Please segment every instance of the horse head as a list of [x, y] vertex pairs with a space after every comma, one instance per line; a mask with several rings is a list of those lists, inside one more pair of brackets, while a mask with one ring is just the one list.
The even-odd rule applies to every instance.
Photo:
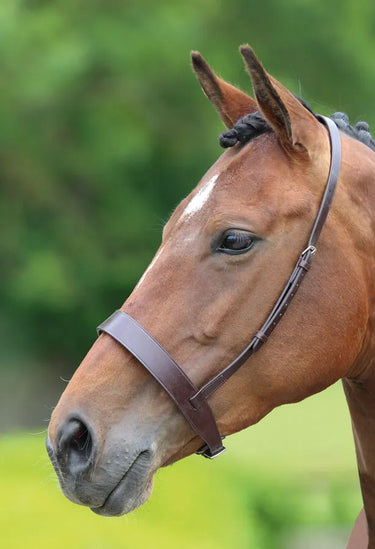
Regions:
[[[203, 385], [241, 352], [265, 320], [283, 288], [308, 237], [318, 211], [330, 167], [330, 143], [327, 129], [298, 98], [265, 71], [250, 48], [246, 45], [240, 49], [252, 81], [255, 100], [217, 76], [198, 53], [192, 53], [193, 67], [203, 89], [230, 131], [225, 137], [234, 141], [207, 172], [192, 193], [179, 204], [164, 227], [161, 245], [148, 269], [121, 308], [151, 334], [165, 348], [197, 388]], [[222, 437], [256, 423], [277, 406], [302, 400], [344, 377], [356, 377], [368, 333], [368, 300], [369, 266], [363, 258], [372, 236], [370, 217], [363, 214], [362, 195], [356, 190], [366, 172], [372, 170], [365, 145], [341, 133], [342, 165], [337, 193], [319, 241], [319, 248], [309, 273], [294, 300], [266, 345], [208, 399]], [[198, 451], [203, 442], [166, 392], [133, 355], [106, 333], [102, 333], [79, 366], [51, 416], [47, 446], [65, 495], [74, 502], [91, 507], [99, 515], [122, 515], [142, 504], [151, 494], [153, 476], [157, 469]], [[260, 123], [251, 136], [241, 140], [236, 122], [248, 114]]]

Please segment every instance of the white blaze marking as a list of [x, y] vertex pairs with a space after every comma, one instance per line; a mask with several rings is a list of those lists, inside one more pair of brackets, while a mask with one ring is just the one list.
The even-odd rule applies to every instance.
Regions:
[[214, 188], [217, 179], [220, 174], [215, 174], [207, 183], [203, 185], [201, 189], [197, 192], [186, 207], [182, 215], [182, 219], [188, 219], [200, 210], [208, 200], [210, 195]]
[[135, 289], [140, 287], [140, 286], [143, 282], [146, 276], [151, 270], [160, 256], [162, 252], [162, 249], [160, 249], [156, 254], [153, 259], [152, 261], [143, 274], [137, 284], [135, 288]]
[[[205, 183], [202, 187], [194, 196], [186, 207], [180, 219], [188, 219], [200, 210], [208, 200], [210, 195], [214, 188], [216, 181], [220, 174], [215, 174], [209, 181]], [[163, 250], [162, 251], [162, 247], [157, 253], [148, 267], [145, 271], [135, 287], [135, 289], [139, 288], [144, 281], [147, 275], [152, 269], [159, 258]], [[187, 236], [184, 240], [188, 241], [192, 240], [192, 237]]]

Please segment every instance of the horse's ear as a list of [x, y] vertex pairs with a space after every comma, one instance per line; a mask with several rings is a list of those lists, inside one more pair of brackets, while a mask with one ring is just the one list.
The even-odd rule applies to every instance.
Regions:
[[309, 147], [309, 138], [321, 125], [316, 119], [287, 88], [266, 72], [249, 45], [240, 46], [240, 51], [244, 59], [246, 67], [251, 77], [255, 96], [260, 110], [275, 132], [282, 146], [288, 151], [299, 150], [306, 151]]
[[191, 52], [192, 63], [193, 69], [205, 94], [215, 107], [224, 123], [228, 128], [232, 128], [238, 119], [249, 113], [254, 112], [259, 109], [254, 99], [235, 87], [224, 81], [215, 74], [206, 62], [199, 52]]

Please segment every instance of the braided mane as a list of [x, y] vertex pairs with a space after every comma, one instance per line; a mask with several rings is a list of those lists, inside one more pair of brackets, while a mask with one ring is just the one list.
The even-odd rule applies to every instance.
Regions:
[[[237, 142], [246, 143], [265, 133], [273, 131], [259, 111], [256, 112], [246, 115], [238, 120], [234, 126], [220, 135], [219, 140], [221, 147], [226, 148], [234, 146]], [[372, 137], [370, 131], [369, 124], [364, 121], [359, 121], [353, 126], [350, 124], [348, 116], [344, 113], [340, 112], [335, 112], [330, 117], [335, 123], [338, 128], [351, 137], [365, 144], [375, 152], [375, 141]], [[315, 116], [315, 114], [306, 102], [302, 99], [298, 98], [303, 105]]]

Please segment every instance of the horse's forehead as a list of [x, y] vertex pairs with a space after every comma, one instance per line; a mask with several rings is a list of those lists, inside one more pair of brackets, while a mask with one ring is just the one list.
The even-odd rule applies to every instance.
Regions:
[[190, 225], [214, 209], [219, 208], [238, 202], [254, 202], [266, 198], [268, 203], [279, 201], [279, 196], [282, 192], [282, 181], [289, 172], [290, 167], [281, 154], [271, 154], [272, 149], [264, 148], [261, 152], [250, 146], [236, 154], [222, 155], [202, 179], [198, 185], [176, 211], [176, 218], [178, 225]]
[[190, 199], [188, 203], [182, 213], [179, 221], [185, 221], [189, 220], [192, 216], [200, 212], [209, 200], [214, 190], [217, 181], [220, 175], [220, 172], [217, 172], [208, 179], [202, 181], [197, 191]]

